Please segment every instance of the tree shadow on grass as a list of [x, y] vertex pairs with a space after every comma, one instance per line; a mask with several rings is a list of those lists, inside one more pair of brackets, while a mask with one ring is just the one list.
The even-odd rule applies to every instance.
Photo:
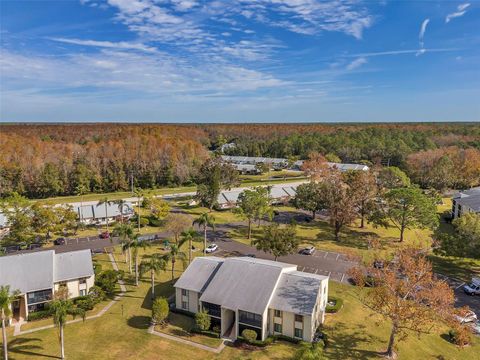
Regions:
[[[158, 283], [157, 281], [155, 284], [155, 297], [163, 297], [168, 299], [170, 296], [174, 294], [174, 290], [173, 285], [176, 281], [177, 279], [172, 280], [174, 281], [170, 280], [165, 282]], [[144, 309], [151, 309], [152, 305], [151, 291], [151, 287], [150, 286], [143, 300], [141, 307]], [[150, 284], [150, 281], [147, 282]]]
[[147, 316], [132, 316], [127, 320], [127, 324], [131, 327], [144, 330], [149, 328], [150, 324], [151, 318]]
[[356, 325], [353, 332], [351, 324], [340, 322], [330, 328], [326, 327], [326, 332], [329, 337], [329, 343], [325, 351], [336, 359], [352, 359], [363, 360], [374, 359], [385, 353], [382, 352], [364, 349], [362, 347], [367, 347], [369, 343], [376, 343], [381, 342], [385, 339], [381, 339], [376, 336], [366, 333], [366, 325]]
[[[27, 356], [28, 358], [35, 357], [42, 357], [58, 359], [58, 356], [52, 355], [42, 354], [36, 351], [43, 350], [43, 347], [35, 343], [42, 341], [38, 338], [16, 338], [8, 342], [9, 359], [13, 360], [16, 359], [15, 354], [22, 355], [22, 357]], [[0, 354], [4, 354], [1, 351]]]

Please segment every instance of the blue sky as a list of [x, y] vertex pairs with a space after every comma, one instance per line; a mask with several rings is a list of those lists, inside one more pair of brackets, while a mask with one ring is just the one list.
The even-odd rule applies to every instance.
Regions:
[[0, 0], [1, 46], [0, 69], [0, 121], [35, 121], [78, 122], [110, 121], [127, 122], [257, 122], [480, 121], [480, 1], [389, 0], [381, 1], [342, 0], [240, 0], [218, 1], [184, 0], [110, 0], [16, 1]]

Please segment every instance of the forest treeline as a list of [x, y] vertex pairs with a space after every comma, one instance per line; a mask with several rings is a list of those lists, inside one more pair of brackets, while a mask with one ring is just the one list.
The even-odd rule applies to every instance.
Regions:
[[316, 152], [338, 158], [341, 162], [364, 162], [374, 165], [397, 166], [406, 171], [413, 181], [424, 187], [443, 189], [450, 187], [466, 187], [480, 184], [480, 124], [447, 124], [236, 124], [186, 125], [170, 124], [24, 124], [0, 125], [0, 196], [6, 196], [14, 191], [32, 198], [41, 198], [60, 195], [72, 195], [81, 192], [106, 192], [127, 190], [132, 176], [137, 187], [148, 188], [194, 183], [199, 168], [209, 156], [209, 150], [217, 149], [223, 144], [233, 142], [235, 146], [228, 149], [227, 153], [233, 155], [307, 158], [310, 153]]

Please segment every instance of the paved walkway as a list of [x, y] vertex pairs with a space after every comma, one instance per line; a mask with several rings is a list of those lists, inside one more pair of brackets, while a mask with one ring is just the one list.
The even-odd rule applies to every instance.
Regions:
[[[119, 283], [121, 291], [117, 296], [100, 311], [97, 314], [86, 317], [85, 320], [95, 319], [101, 317], [125, 294], [126, 290], [123, 280], [119, 280]], [[13, 335], [15, 336], [29, 334], [34, 332], [52, 328], [55, 326], [53, 324], [23, 331], [21, 331], [21, 325], [25, 324], [25, 322], [19, 323], [14, 325], [14, 331]], [[112, 254], [110, 252], [108, 255], [114, 270], [118, 270], [118, 267]], [[80, 318], [78, 319], [70, 320], [65, 324], [69, 324], [79, 322], [84, 320]]]
[[217, 354], [221, 352], [225, 347], [225, 340], [223, 340], [221, 344], [216, 348], [214, 348], [201, 344], [194, 342], [175, 336], [170, 335], [160, 332], [158, 332], [154, 330], [154, 326], [150, 326], [148, 330], [148, 333], [170, 340], [174, 341], [191, 346], [195, 347], [199, 349], [215, 353]]

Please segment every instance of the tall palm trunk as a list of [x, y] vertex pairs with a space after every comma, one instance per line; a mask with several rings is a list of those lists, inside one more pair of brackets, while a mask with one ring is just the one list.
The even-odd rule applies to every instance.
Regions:
[[129, 264], [128, 262], [129, 273], [132, 274], [132, 262], [131, 257], [132, 259], [131, 249], [132, 248], [128, 247], [128, 260]]
[[138, 286], [139, 282], [138, 263], [138, 249], [136, 249], [135, 254], [135, 286]]
[[171, 275], [171, 279], [174, 280], [174, 269], [175, 263], [175, 259], [173, 256], [172, 261], [172, 266]]
[[154, 300], [155, 298], [155, 291], [154, 287], [155, 283], [154, 274], [154, 270], [151, 270], [151, 299]]
[[206, 255], [207, 239], [207, 226], [204, 226], [204, 249], [203, 251], [205, 257]]
[[192, 239], [190, 235], [189, 240], [189, 264], [191, 263], [192, 255]]
[[106, 202], [105, 204], [105, 212], [106, 210], [105, 214], [106, 218], [105, 216], [106, 224], [106, 232], [109, 233], [108, 218], [108, 210]]
[[64, 325], [62, 324], [60, 324], [60, 338], [61, 354], [61, 358], [62, 360], [65, 359], [64, 341]]
[[8, 354], [7, 337], [6, 330], [5, 313], [3, 308], [1, 312], [2, 330], [3, 345], [4, 355], [4, 359], [7, 360], [8, 360]]
[[252, 225], [252, 220], [250, 219], [248, 219], [248, 237], [249, 241], [251, 239]]

